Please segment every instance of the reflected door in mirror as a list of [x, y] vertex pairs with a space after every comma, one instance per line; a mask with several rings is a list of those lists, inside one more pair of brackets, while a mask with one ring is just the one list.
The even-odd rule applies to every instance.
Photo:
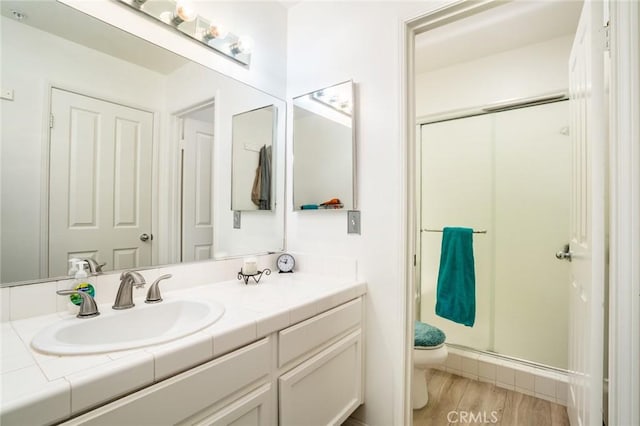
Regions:
[[[213, 259], [213, 201], [212, 197], [213, 175], [213, 143], [214, 137], [213, 114], [213, 108], [211, 107], [196, 114], [190, 114], [183, 119], [182, 204], [182, 252], [181, 261], [192, 261]], [[206, 120], [207, 116], [212, 119]]]
[[152, 239], [143, 240], [142, 235], [151, 233], [151, 166], [153, 117], [152, 113], [53, 88], [52, 93], [53, 126], [51, 130], [49, 216], [49, 276], [67, 275], [68, 259], [72, 257], [92, 257], [102, 263], [108, 263], [102, 270], [125, 269], [150, 265]]

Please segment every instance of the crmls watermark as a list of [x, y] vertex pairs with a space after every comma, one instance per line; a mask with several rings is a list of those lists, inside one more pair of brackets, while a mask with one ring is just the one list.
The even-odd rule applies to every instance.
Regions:
[[496, 424], [499, 420], [498, 411], [494, 411], [488, 412], [484, 411], [480, 412], [462, 411], [450, 411], [447, 415], [447, 421], [450, 423], [472, 423], [476, 424], [480, 423], [489, 424]]

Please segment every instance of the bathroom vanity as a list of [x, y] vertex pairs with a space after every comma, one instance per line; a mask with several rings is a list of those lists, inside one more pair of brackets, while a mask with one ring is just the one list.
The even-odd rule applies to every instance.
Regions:
[[[334, 278], [297, 275], [267, 277], [257, 285], [244, 285], [237, 281], [218, 283], [167, 293], [164, 300], [190, 299], [211, 300], [224, 304], [225, 312], [221, 319], [209, 327], [172, 342], [127, 351], [71, 357], [43, 355], [25, 345], [25, 349], [48, 379], [46, 384], [33, 383], [33, 391], [20, 393], [28, 377], [23, 374], [22, 384], [13, 383], [8, 373], [3, 375], [3, 401], [0, 419], [3, 425], [47, 424], [65, 421], [65, 425], [163, 424], [216, 425], [238, 424], [257, 425], [313, 425], [340, 424], [363, 402], [364, 306], [365, 283], [341, 281]], [[2, 338], [12, 340], [14, 332], [23, 344], [55, 318], [68, 317], [66, 313], [27, 319], [4, 324]]]

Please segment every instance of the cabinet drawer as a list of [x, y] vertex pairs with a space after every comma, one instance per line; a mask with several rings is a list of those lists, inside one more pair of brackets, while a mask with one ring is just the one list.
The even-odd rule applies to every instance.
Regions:
[[243, 348], [118, 400], [70, 421], [64, 425], [173, 425], [259, 380], [269, 376], [271, 364], [271, 341], [267, 338]]
[[279, 333], [278, 346], [278, 363], [279, 367], [312, 350], [320, 347], [331, 340], [360, 325], [362, 318], [362, 299], [358, 298], [286, 329]]
[[266, 384], [212, 414], [205, 416], [202, 420], [195, 422], [185, 422], [184, 425], [203, 426], [235, 426], [239, 425], [246, 426], [265, 426], [273, 424], [272, 409], [274, 394], [271, 384]]
[[278, 379], [279, 389], [279, 426], [314, 426], [339, 425], [363, 402], [362, 389], [362, 338], [360, 330], [356, 330], [282, 376]]

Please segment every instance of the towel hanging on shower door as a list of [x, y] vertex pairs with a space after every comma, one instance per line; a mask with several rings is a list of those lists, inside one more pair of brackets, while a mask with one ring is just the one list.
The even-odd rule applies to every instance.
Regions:
[[436, 314], [442, 317], [470, 327], [474, 326], [476, 305], [475, 300], [475, 275], [473, 249], [473, 229], [467, 228], [445, 227], [443, 232], [440, 263], [437, 286]]

